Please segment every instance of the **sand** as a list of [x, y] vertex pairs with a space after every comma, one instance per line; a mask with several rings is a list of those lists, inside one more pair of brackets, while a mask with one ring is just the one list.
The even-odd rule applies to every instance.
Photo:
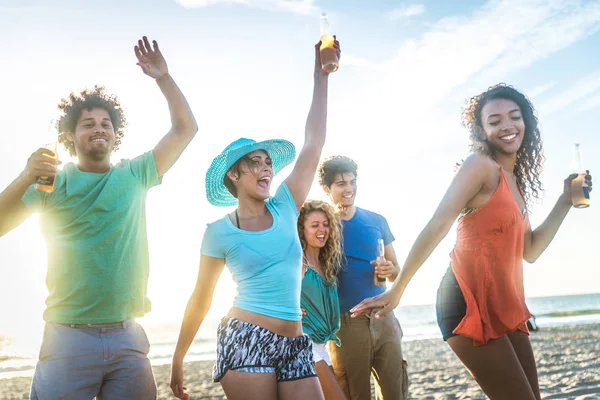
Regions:
[[[585, 325], [542, 329], [532, 333], [531, 339], [537, 361], [541, 392], [544, 399], [600, 399], [600, 324]], [[460, 362], [441, 339], [403, 342], [403, 350], [409, 364], [409, 376], [411, 383], [409, 390], [411, 399], [482, 399], [486, 398]], [[212, 382], [211, 375], [213, 362], [208, 361], [186, 363], [186, 384], [193, 399], [226, 399], [220, 386]], [[14, 378], [0, 380], [0, 400], [27, 399], [31, 378]], [[170, 371], [170, 365], [154, 366], [154, 371], [159, 392], [158, 399], [174, 399], [168, 386]]]

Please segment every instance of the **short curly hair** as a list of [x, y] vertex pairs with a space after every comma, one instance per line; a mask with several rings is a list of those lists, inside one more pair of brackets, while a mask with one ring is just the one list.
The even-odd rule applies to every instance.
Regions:
[[94, 108], [100, 108], [106, 110], [111, 120], [115, 134], [115, 139], [113, 151], [117, 151], [124, 135], [123, 130], [127, 123], [123, 110], [119, 101], [116, 96], [106, 93], [104, 86], [95, 85], [93, 89], [85, 89], [78, 94], [71, 92], [67, 99], [62, 99], [58, 105], [61, 115], [58, 120], [56, 126], [58, 130], [58, 142], [62, 144], [72, 157], [77, 155], [74, 143], [68, 139], [67, 134], [75, 132], [75, 128], [83, 110], [90, 110]]
[[463, 111], [463, 125], [470, 131], [471, 151], [484, 153], [493, 157], [495, 150], [485, 138], [481, 117], [482, 109], [488, 101], [495, 99], [504, 99], [514, 101], [521, 110], [525, 127], [523, 141], [518, 151], [514, 171], [518, 186], [522, 190], [526, 203], [530, 206], [533, 199], [539, 199], [543, 190], [543, 186], [540, 177], [545, 159], [543, 153], [542, 141], [537, 117], [533, 106], [527, 97], [510, 85], [500, 83], [490, 87], [482, 93], [469, 99]]
[[353, 160], [345, 156], [335, 155], [337, 156], [332, 156], [324, 160], [319, 167], [318, 174], [319, 184], [322, 186], [331, 187], [337, 175], [348, 173], [353, 173], [357, 177], [358, 166]]

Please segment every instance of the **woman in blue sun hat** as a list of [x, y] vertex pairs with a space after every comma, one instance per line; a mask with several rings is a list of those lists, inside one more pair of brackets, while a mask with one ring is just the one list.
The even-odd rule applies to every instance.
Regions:
[[[314, 88], [312, 104], [307, 118], [304, 145], [292, 172], [271, 197], [270, 188], [273, 177], [287, 165], [294, 161], [295, 151], [293, 144], [285, 140], [268, 140], [260, 142], [244, 138], [236, 140], [214, 159], [206, 174], [206, 188], [208, 201], [215, 206], [237, 206], [235, 211], [207, 226], [202, 243], [200, 267], [196, 286], [187, 306], [172, 364], [171, 389], [177, 398], [189, 399], [184, 382], [183, 360], [211, 304], [214, 288], [226, 263], [237, 286], [237, 293], [233, 306], [218, 327], [217, 354], [213, 375], [215, 382], [220, 382], [228, 400], [245, 399], [324, 399], [315, 370], [310, 339], [302, 330], [300, 299], [302, 276], [302, 251], [297, 231], [297, 217], [310, 189], [320, 158], [326, 135], [328, 73], [322, 70], [318, 43], [315, 47]], [[339, 58], [340, 48], [336, 39], [335, 46]]]

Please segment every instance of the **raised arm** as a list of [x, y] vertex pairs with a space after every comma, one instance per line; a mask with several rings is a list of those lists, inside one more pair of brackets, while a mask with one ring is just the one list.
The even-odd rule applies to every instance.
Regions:
[[411, 249], [398, 277], [389, 291], [373, 298], [366, 299], [351, 310], [354, 317], [372, 308], [383, 307], [375, 316], [382, 316], [393, 310], [397, 306], [406, 287], [411, 279], [437, 246], [445, 237], [461, 211], [482, 188], [488, 176], [493, 170], [494, 166], [487, 156], [472, 154], [467, 159], [459, 170], [433, 216], [416, 240]]
[[216, 284], [225, 264], [224, 259], [201, 255], [199, 272], [195, 288], [188, 302], [185, 312], [176, 348], [173, 356], [171, 380], [170, 386], [175, 396], [180, 399], [188, 399], [189, 395], [185, 391], [187, 388], [183, 386], [184, 373], [183, 372], [183, 361], [186, 354], [195, 337], [196, 334], [210, 308], [214, 291]]
[[[320, 159], [326, 136], [327, 104], [328, 80], [329, 73], [322, 71], [320, 53], [320, 41], [315, 47], [314, 87], [311, 107], [307, 118], [305, 130], [305, 141], [292, 172], [285, 181], [294, 199], [296, 205], [299, 210], [306, 199], [314, 178], [315, 173]], [[336, 49], [339, 57], [341, 53], [338, 40], [336, 40], [334, 46]]]
[[57, 168], [61, 161], [48, 157], [53, 155], [51, 151], [44, 148], [40, 148], [31, 155], [24, 170], [0, 195], [0, 237], [7, 233], [18, 226], [31, 214], [21, 199], [30, 185], [34, 183], [37, 176], [56, 176]]
[[[564, 182], [564, 188], [562, 193], [549, 215], [539, 227], [532, 231], [530, 226], [524, 237], [524, 258], [527, 262], [531, 263], [535, 262], [551, 242], [556, 234], [564, 219], [572, 207], [571, 192], [571, 184], [578, 174], [571, 174]], [[589, 173], [586, 177], [586, 181], [591, 191], [592, 182]]]
[[194, 116], [183, 94], [169, 73], [167, 64], [155, 40], [151, 46], [145, 35], [134, 48], [138, 63], [144, 73], [155, 79], [167, 101], [170, 113], [171, 123], [171, 129], [160, 141], [153, 150], [158, 176], [163, 176], [174, 164], [194, 137], [198, 129]]

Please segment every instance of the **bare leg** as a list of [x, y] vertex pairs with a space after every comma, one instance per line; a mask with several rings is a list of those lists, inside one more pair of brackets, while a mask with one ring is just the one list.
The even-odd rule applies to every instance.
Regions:
[[539, 388], [538, 377], [535, 359], [529, 338], [527, 334], [521, 331], [516, 331], [507, 335], [511, 342], [532, 389], [537, 399], [540, 400], [541, 396]]
[[324, 361], [320, 361], [315, 363], [315, 367], [318, 377], [324, 396], [326, 400], [345, 400], [347, 399], [339, 385], [331, 367]]
[[484, 346], [473, 346], [472, 339], [462, 336], [454, 336], [447, 341], [451, 348], [467, 368], [485, 393], [492, 400], [536, 400], [535, 396], [525, 372], [509, 338], [505, 335], [498, 339], [491, 340]]
[[275, 374], [265, 373], [261, 373], [241, 372], [228, 370], [220, 382], [228, 400], [277, 400], [277, 383]]
[[320, 400], [324, 400], [323, 393], [319, 384], [319, 378], [313, 377], [295, 380], [279, 382], [277, 386], [278, 392], [278, 400], [304, 400], [309, 399]]

